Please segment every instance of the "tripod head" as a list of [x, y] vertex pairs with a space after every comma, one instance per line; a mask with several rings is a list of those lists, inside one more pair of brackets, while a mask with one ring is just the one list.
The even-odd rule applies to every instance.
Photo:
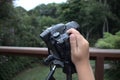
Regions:
[[55, 80], [55, 78], [53, 76], [54, 73], [56, 68], [61, 67], [59, 68], [63, 68], [63, 72], [65, 73], [67, 77], [66, 80], [72, 80], [72, 75], [74, 72], [72, 71], [76, 69], [71, 67], [71, 62], [66, 61], [66, 62], [63, 63], [63, 62], [57, 59], [54, 59], [56, 58], [52, 55], [49, 55], [44, 61], [44, 62], [46, 65], [50, 65], [50, 71], [46, 79], [47, 80]]

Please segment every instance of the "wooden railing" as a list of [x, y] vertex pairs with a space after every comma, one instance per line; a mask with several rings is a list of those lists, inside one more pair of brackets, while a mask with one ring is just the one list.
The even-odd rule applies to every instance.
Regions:
[[[104, 60], [120, 60], [120, 50], [116, 49], [99, 49], [91, 48], [89, 49], [90, 55], [90, 60], [95, 60], [95, 76], [96, 80], [104, 80]], [[47, 48], [43, 48], [29, 47], [6, 47], [0, 46], [0, 55], [14, 55], [29, 56], [46, 57], [48, 54], [48, 50]]]

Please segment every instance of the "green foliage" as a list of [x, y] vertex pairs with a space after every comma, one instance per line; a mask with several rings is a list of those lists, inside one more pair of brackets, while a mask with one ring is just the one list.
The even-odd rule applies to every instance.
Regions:
[[32, 67], [32, 63], [37, 62], [35, 61], [39, 61], [37, 58], [35, 59], [31, 57], [24, 57], [10, 56], [0, 56], [0, 80], [12, 80], [10, 79], [14, 77], [12, 76], [14, 76], [18, 73], [27, 68], [28, 68]]
[[[28, 69], [24, 71], [20, 74], [18, 74], [15, 78], [14, 76], [13, 80], [45, 80], [49, 72], [50, 71], [48, 66], [45, 66], [41, 64], [42, 65], [38, 65], [38, 66], [34, 68]], [[65, 72], [64, 74], [62, 68], [57, 68], [55, 71], [54, 75], [53, 75], [56, 80], [65, 80], [66, 78]], [[73, 74], [72, 76], [72, 80], [78, 80], [77, 75], [78, 74]], [[43, 76], [43, 74], [44, 74], [44, 75]]]
[[[120, 49], [120, 31], [118, 32], [114, 35], [113, 35], [109, 33], [105, 33], [103, 38], [98, 40], [96, 44], [95, 43], [95, 47], [102, 48], [106, 49], [104, 48], [111, 49]], [[110, 61], [106, 63], [109, 64], [113, 67], [109, 68], [111, 69], [105, 70], [105, 78], [107, 78], [109, 80], [115, 80], [113, 79], [118, 80], [119, 80], [120, 72], [120, 61], [116, 60], [114, 61]]]
[[0, 39], [1, 45], [7, 45], [5, 44], [10, 45], [14, 44], [14, 30], [15, 26], [14, 22], [16, 22], [17, 25], [17, 17], [16, 19], [17, 15], [13, 14], [17, 12], [16, 11], [10, 3], [6, 2], [4, 2], [4, 3], [0, 5], [0, 37], [1, 41]]
[[[105, 18], [108, 18], [108, 22], [110, 22], [109, 24], [110, 32], [115, 32], [119, 30], [120, 30], [120, 13], [119, 15], [120, 9], [119, 11], [120, 6], [119, 5], [120, 1], [118, 0], [119, 1], [116, 0], [108, 1], [108, 3], [104, 4], [104, 0], [67, 0], [67, 3], [57, 4], [53, 3], [45, 5], [46, 4], [42, 4], [33, 9], [29, 11], [27, 11], [21, 7], [17, 7], [15, 8], [12, 4], [12, 0], [1, 0], [0, 3], [0, 46], [21, 46], [36, 47], [40, 47], [45, 46], [44, 42], [39, 38], [39, 34], [45, 29], [50, 26], [61, 22], [65, 23], [66, 22], [75, 20], [76, 21], [80, 24], [81, 28], [81, 33], [86, 37], [92, 36], [92, 41], [100, 37], [101, 35], [103, 23]], [[4, 61], [7, 59], [3, 59], [2, 63], [0, 63], [0, 73], [4, 73], [2, 74], [0, 74], [0, 80], [10, 80], [10, 78], [18, 72], [19, 72], [29, 66], [33, 59], [24, 58], [12, 57], [7, 57], [8, 61]], [[120, 31], [113, 35], [109, 33], [105, 33], [103, 39], [98, 40], [98, 43], [96, 43], [96, 47], [105, 48], [119, 48], [120, 50]], [[1, 60], [3, 56], [0, 58], [0, 60]]]
[[58, 20], [53, 18], [49, 16], [42, 16], [40, 21], [41, 25], [40, 23], [41, 26], [46, 26], [50, 27], [50, 26], [58, 23]]
[[120, 43], [119, 45], [120, 41], [120, 31], [118, 32], [114, 35], [113, 35], [109, 33], [104, 33], [104, 35], [103, 39], [99, 39], [95, 45], [95, 47], [102, 48], [115, 49], [120, 49]]
[[67, 2], [63, 7], [62, 5], [62, 16], [61, 16], [64, 21], [70, 21], [74, 20], [78, 22], [80, 25], [81, 26], [80, 31], [85, 37], [87, 39], [89, 39], [89, 36], [94, 36], [94, 34], [103, 35], [101, 34], [102, 30], [103, 27], [102, 26], [104, 22], [105, 18], [112, 14], [110, 11], [109, 6], [106, 4], [105, 6], [104, 4], [99, 2], [95, 0], [68, 0], [68, 4]]
[[[10, 4], [8, 3], [4, 3], [6, 4], [2, 4], [4, 5], [0, 7], [1, 12], [0, 15], [1, 16], [0, 21], [0, 29], [1, 27], [0, 31], [1, 35], [0, 33], [0, 45], [5, 46], [28, 46], [32, 47], [30, 46], [35, 46], [37, 47], [42, 46], [44, 45], [40, 39], [39, 35], [42, 31], [42, 30], [46, 28], [46, 26], [48, 27], [54, 24], [58, 23], [58, 20], [47, 15], [48, 16], [37, 16], [34, 14], [30, 14], [28, 15], [27, 11], [20, 7], [15, 8]], [[10, 9], [7, 9], [8, 8]], [[6, 14], [3, 14], [4, 13]]]
[[28, 12], [30, 15], [41, 16], [50, 16], [54, 18], [58, 17], [57, 16], [57, 9], [59, 5], [54, 3], [52, 3], [45, 5], [46, 4], [41, 4], [36, 7]]
[[[43, 30], [44, 29], [54, 24], [58, 23], [58, 20], [52, 17], [56, 17], [51, 15], [53, 14], [51, 12], [50, 16], [46, 15], [43, 16], [39, 15], [39, 16], [35, 14], [31, 14], [25, 10], [21, 7], [14, 8], [11, 3], [5, 2], [4, 4], [0, 5], [0, 45], [3, 46], [19, 46], [36, 47], [45, 46], [45, 45], [41, 39], [40, 39], [39, 35]], [[3, 56], [0, 56], [0, 80], [11, 80], [12, 77], [16, 75], [16, 73], [18, 73], [27, 68], [32, 66], [32, 63], [36, 61], [36, 62], [40, 60], [37, 59], [24, 57], [16, 57], [9, 56], [4, 59], [3, 60]]]
[[0, 15], [0, 19], [4, 19], [6, 16], [8, 19], [11, 18], [9, 19], [13, 18], [13, 15], [15, 19], [15, 16], [13, 12], [14, 12], [13, 5], [10, 4], [12, 3], [5, 2], [1, 2], [0, 7], [0, 12], [1, 10]]
[[[103, 48], [112, 48], [114, 47], [110, 44], [105, 42], [106, 41], [98, 40], [98, 44], [95, 44], [95, 47], [99, 48], [102, 47]], [[100, 47], [99, 47], [99, 46], [100, 46]]]

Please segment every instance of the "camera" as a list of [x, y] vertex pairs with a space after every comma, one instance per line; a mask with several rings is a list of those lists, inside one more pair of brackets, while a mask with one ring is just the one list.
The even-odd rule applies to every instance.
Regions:
[[71, 66], [75, 67], [74, 66], [71, 60], [71, 54], [69, 36], [71, 34], [69, 34], [65, 32], [71, 28], [77, 29], [79, 28], [79, 24], [77, 22], [73, 21], [67, 23], [66, 24], [60, 23], [52, 26], [43, 31], [40, 35], [40, 36], [44, 42], [45, 42], [47, 46], [49, 51], [49, 55], [52, 55], [52, 57], [50, 61], [53, 60], [58, 60], [62, 62], [64, 66], [63, 66], [64, 68], [66, 64], [70, 66]]

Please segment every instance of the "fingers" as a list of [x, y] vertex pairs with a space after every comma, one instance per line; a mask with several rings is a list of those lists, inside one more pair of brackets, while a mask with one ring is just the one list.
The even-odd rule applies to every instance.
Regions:
[[72, 28], [68, 30], [67, 33], [72, 34], [74, 34], [75, 35], [78, 42], [79, 44], [80, 42], [78, 41], [83, 41], [84, 39], [84, 37], [76, 30]]
[[75, 34], [76, 35], [80, 34], [78, 31], [72, 28], [68, 30], [67, 29], [67, 33], [71, 34]]
[[72, 29], [70, 29], [66, 32], [70, 34], [70, 40], [71, 50], [71, 54], [72, 62], [75, 64], [79, 64], [77, 63], [83, 62], [87, 60], [89, 60], [89, 44], [87, 40], [76, 30], [71, 28]]
[[77, 45], [76, 38], [74, 34], [71, 34], [70, 37], [71, 50], [71, 53], [75, 53], [77, 48], [76, 49]]

